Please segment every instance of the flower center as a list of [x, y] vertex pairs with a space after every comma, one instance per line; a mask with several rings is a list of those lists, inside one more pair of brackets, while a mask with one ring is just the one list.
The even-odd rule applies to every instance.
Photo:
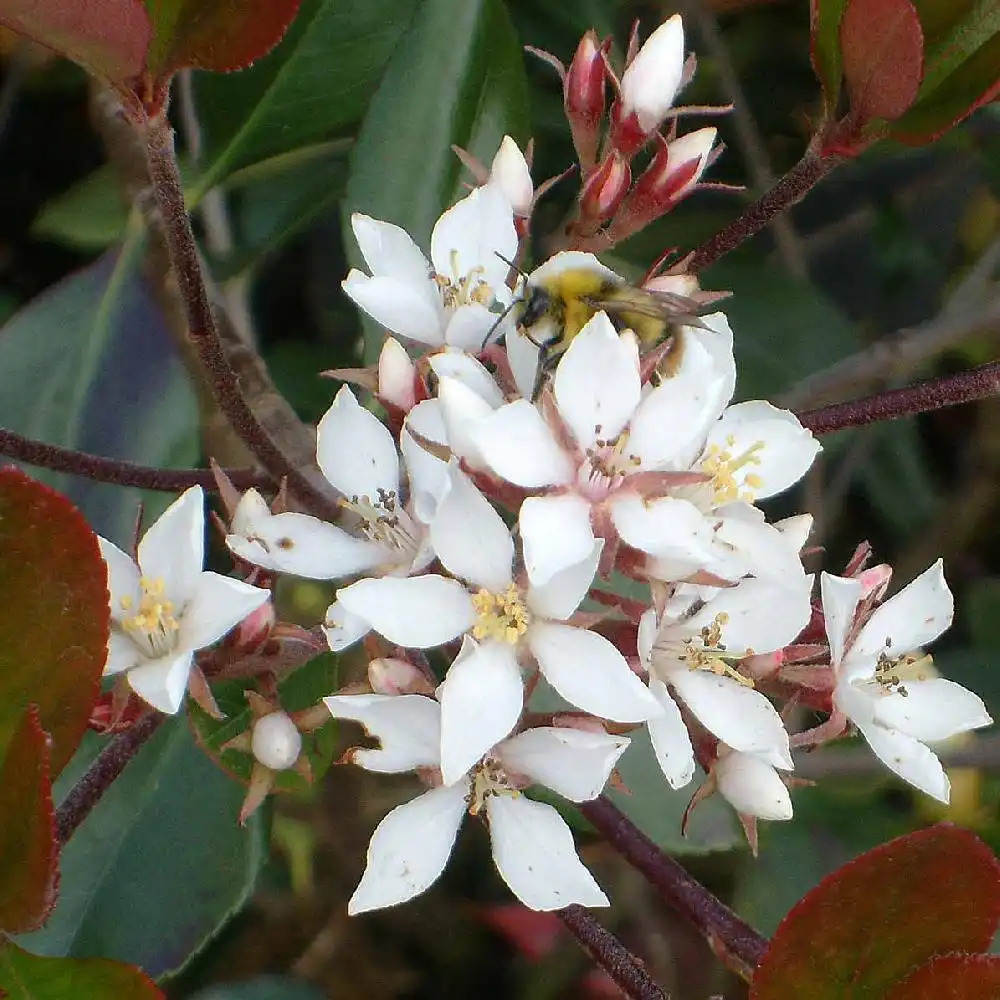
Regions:
[[906, 698], [909, 692], [903, 685], [903, 680], [923, 680], [928, 675], [919, 668], [932, 665], [932, 657], [928, 654], [917, 656], [911, 653], [891, 658], [884, 650], [879, 656], [874, 671], [874, 680], [884, 694], [897, 693]]
[[[176, 648], [180, 625], [173, 613], [174, 604], [165, 598], [165, 584], [162, 578], [151, 579], [143, 576], [139, 581], [141, 593], [136, 613], [122, 619], [121, 626], [147, 657], [156, 658], [164, 655]], [[131, 596], [121, 598], [120, 604], [123, 611], [132, 611], [135, 603]]]
[[473, 607], [478, 618], [471, 632], [477, 640], [492, 639], [514, 645], [525, 633], [531, 621], [530, 613], [522, 599], [516, 585], [512, 583], [504, 592], [495, 593], [482, 589], [472, 596]]
[[721, 612], [714, 617], [711, 623], [703, 627], [698, 635], [683, 642], [684, 651], [677, 658], [686, 662], [690, 670], [705, 670], [720, 676], [726, 676], [747, 687], [754, 687], [753, 680], [740, 673], [733, 664], [746, 656], [754, 654], [749, 648], [738, 655], [728, 652], [722, 641], [723, 629], [729, 618], [728, 614]]
[[350, 499], [341, 499], [340, 504], [358, 517], [360, 531], [369, 540], [391, 550], [407, 552], [415, 551], [418, 545], [412, 521], [399, 502], [395, 491], [378, 488], [374, 502], [369, 496], [355, 496]]
[[514, 787], [497, 758], [487, 755], [472, 773], [472, 783], [469, 799], [469, 815], [476, 816], [482, 811], [489, 797], [502, 794], [516, 797], [521, 793]]
[[599, 424], [595, 429], [595, 441], [586, 451], [586, 461], [581, 466], [579, 475], [581, 492], [592, 497], [605, 495], [618, 487], [627, 476], [637, 471], [641, 463], [640, 457], [627, 451], [629, 440], [628, 429], [624, 430], [613, 439], [600, 438], [601, 428]]
[[490, 308], [495, 297], [492, 287], [482, 277], [485, 270], [482, 266], [475, 267], [463, 276], [458, 273], [458, 252], [453, 250], [450, 257], [452, 272], [450, 276], [434, 272], [432, 278], [440, 292], [444, 306], [451, 309], [470, 304], [478, 304]]
[[764, 441], [756, 442], [740, 454], [734, 455], [731, 449], [735, 444], [735, 436], [729, 435], [726, 441], [727, 448], [711, 444], [701, 462], [701, 470], [712, 477], [709, 487], [713, 493], [713, 503], [717, 505], [738, 501], [754, 502], [756, 495], [763, 485], [761, 477], [752, 471], [745, 471], [742, 476], [736, 474], [746, 467], [762, 464], [758, 453], [764, 448]]

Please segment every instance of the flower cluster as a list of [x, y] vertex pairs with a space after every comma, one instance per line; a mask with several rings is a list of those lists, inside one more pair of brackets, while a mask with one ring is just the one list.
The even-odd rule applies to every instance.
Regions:
[[[498, 872], [518, 898], [536, 910], [608, 903], [577, 855], [569, 829], [555, 808], [530, 796], [533, 785], [578, 803], [600, 795], [636, 728], [645, 727], [667, 786], [680, 790], [706, 772], [691, 804], [718, 790], [736, 809], [754, 845], [757, 819], [790, 819], [791, 746], [821, 743], [856, 726], [885, 765], [921, 790], [946, 802], [948, 779], [927, 743], [991, 722], [978, 696], [937, 677], [919, 649], [949, 626], [953, 606], [939, 563], [886, 603], [889, 570], [855, 558], [842, 577], [822, 574], [819, 604], [801, 558], [812, 524], [807, 514], [771, 523], [758, 503], [792, 488], [809, 469], [820, 447], [793, 414], [762, 401], [732, 402], [737, 382], [732, 332], [724, 313], [663, 320], [658, 343], [637, 330], [647, 314], [578, 295], [526, 331], [524, 304], [534, 289], [627, 288], [627, 282], [583, 248], [596, 233], [612, 242], [666, 210], [694, 186], [711, 157], [714, 129], [668, 140], [657, 131], [693, 70], [676, 16], [631, 57], [619, 81], [607, 66], [607, 46], [588, 34], [564, 77], [565, 107], [584, 175], [573, 244], [508, 285], [536, 200], [527, 162], [507, 137], [488, 171], [465, 156], [480, 185], [440, 217], [431, 234], [429, 259], [402, 228], [359, 214], [351, 222], [368, 271], [352, 270], [342, 285], [348, 296], [390, 333], [374, 371], [344, 371], [341, 378], [370, 390], [387, 415], [384, 423], [344, 384], [317, 429], [317, 464], [342, 501], [337, 524], [292, 510], [275, 511], [252, 490], [232, 510], [226, 542], [234, 555], [268, 573], [343, 581], [322, 627], [329, 647], [338, 653], [363, 639], [370, 658], [368, 690], [346, 689], [323, 700], [330, 716], [362, 724], [378, 746], [355, 748], [347, 757], [370, 772], [416, 772], [429, 790], [389, 813], [375, 830], [351, 913], [400, 903], [427, 889], [443, 871], [465, 813], [486, 820]], [[201, 572], [201, 498], [190, 490], [147, 535], [138, 551], [143, 577], [124, 553], [105, 543], [116, 619], [108, 671], [127, 670], [132, 688], [164, 712], [178, 710], [195, 649], [213, 641], [265, 600], [267, 591]], [[297, 722], [264, 702], [244, 743], [267, 774], [301, 763]], [[659, 144], [632, 194], [596, 190], [648, 143]], [[689, 275], [670, 275], [647, 283], [648, 302], [679, 292], [699, 306], [712, 300]], [[791, 737], [776, 706], [800, 703], [828, 713], [827, 723]], [[657, 170], [655, 213], [643, 200], [648, 172]], [[610, 76], [617, 95], [604, 126], [605, 82]], [[168, 532], [187, 540], [166, 550]]]

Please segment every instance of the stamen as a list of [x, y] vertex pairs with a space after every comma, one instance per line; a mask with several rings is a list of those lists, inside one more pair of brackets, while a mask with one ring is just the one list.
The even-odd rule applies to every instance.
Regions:
[[742, 500], [751, 503], [755, 501], [757, 493], [763, 486], [763, 481], [759, 475], [751, 471], [747, 471], [742, 475], [742, 483], [736, 473], [748, 466], [761, 464], [759, 453], [765, 446], [765, 442], [757, 441], [742, 453], [735, 456], [731, 450], [735, 443], [735, 436], [729, 435], [726, 441], [727, 449], [715, 444], [709, 447], [701, 463], [701, 471], [713, 477], [710, 485], [716, 505]]
[[342, 498], [339, 505], [351, 511], [358, 517], [360, 530], [367, 539], [390, 549], [405, 551], [415, 550], [417, 543], [410, 519], [399, 503], [396, 492], [379, 488], [374, 501], [369, 496], [355, 496], [350, 499]]
[[684, 652], [678, 655], [678, 659], [685, 661], [691, 670], [704, 670], [720, 676], [726, 676], [744, 686], [754, 688], [754, 681], [740, 672], [734, 664], [748, 655], [752, 655], [752, 650], [743, 651], [738, 655], [728, 653], [722, 641], [723, 629], [729, 618], [728, 613], [720, 612], [710, 623], [702, 628], [698, 636], [687, 640], [683, 643]]
[[496, 594], [482, 589], [472, 596], [472, 602], [478, 619], [473, 628], [473, 636], [477, 639], [493, 639], [513, 645], [525, 634], [530, 623], [530, 613], [525, 605], [515, 584], [511, 584], [505, 591]]
[[[121, 626], [146, 655], [153, 657], [162, 656], [176, 647], [180, 623], [174, 615], [174, 603], [165, 599], [165, 582], [160, 578], [153, 579], [142, 577], [139, 582], [141, 593], [137, 613], [122, 620]], [[130, 595], [120, 601], [123, 610], [130, 610], [134, 603]]]
[[493, 796], [502, 794], [516, 797], [520, 795], [520, 791], [512, 786], [499, 760], [492, 756], [486, 756], [472, 773], [472, 785], [468, 802], [469, 815], [476, 816], [485, 808], [486, 801]]

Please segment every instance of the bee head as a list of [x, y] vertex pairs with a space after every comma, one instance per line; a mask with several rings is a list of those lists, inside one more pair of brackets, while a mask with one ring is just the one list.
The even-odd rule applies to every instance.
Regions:
[[551, 294], [541, 285], [528, 286], [528, 291], [522, 302], [519, 319], [520, 325], [528, 329], [541, 320], [551, 307]]

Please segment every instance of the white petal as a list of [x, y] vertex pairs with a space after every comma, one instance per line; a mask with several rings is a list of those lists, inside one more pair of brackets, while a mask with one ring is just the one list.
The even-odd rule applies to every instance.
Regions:
[[896, 656], [925, 645], [937, 638], [951, 625], [954, 611], [954, 600], [943, 575], [943, 563], [940, 559], [905, 587], [877, 609], [866, 624], [848, 655], [849, 660], [876, 658], [884, 652], [891, 656]]
[[478, 303], [472, 303], [459, 306], [452, 313], [447, 322], [445, 330], [445, 344], [449, 348], [472, 352], [479, 352], [496, 326], [499, 319], [499, 314]]
[[896, 730], [889, 730], [875, 723], [863, 725], [858, 723], [859, 728], [875, 755], [891, 770], [904, 780], [926, 794], [944, 803], [950, 800], [950, 782], [936, 755], [921, 742]]
[[429, 263], [409, 235], [400, 227], [360, 213], [352, 213], [351, 225], [360, 250], [372, 274], [390, 276], [406, 281], [417, 283], [428, 278], [430, 269]]
[[[736, 479], [740, 492], [749, 491], [756, 498], [770, 497], [787, 489], [801, 479], [811, 466], [821, 446], [790, 411], [779, 409], [764, 401], [748, 401], [728, 408], [710, 431], [708, 443], [737, 456], [752, 454], [752, 460], [736, 471]], [[746, 485], [747, 475], [754, 476], [754, 484]]]
[[258, 524], [269, 519], [272, 515], [268, 504], [256, 489], [250, 488], [241, 497], [231, 519], [230, 530], [236, 535], [246, 535], [252, 533]]
[[182, 705], [193, 660], [193, 653], [189, 650], [183, 650], [172, 655], [145, 662], [127, 672], [126, 676], [131, 687], [140, 697], [157, 710], [167, 714], [176, 714]]
[[442, 563], [452, 574], [493, 592], [503, 591], [511, 582], [514, 545], [508, 528], [491, 504], [454, 463], [450, 470], [450, 489], [439, 504], [436, 516], [430, 527], [431, 543]]
[[405, 902], [429, 888], [442, 873], [450, 855], [466, 808], [467, 787], [463, 784], [433, 789], [394, 809], [384, 817], [374, 832], [368, 847], [366, 870], [348, 905], [348, 914], [352, 915]]
[[678, 374], [686, 373], [689, 364], [699, 352], [691, 349], [695, 347], [708, 352], [711, 357], [714, 376], [722, 379], [718, 400], [718, 413], [721, 413], [733, 394], [736, 382], [736, 369], [733, 351], [733, 332], [723, 311], [700, 317], [701, 326], [697, 327], [691, 326], [683, 327], [680, 332], [682, 342], [681, 359]]
[[930, 679], [922, 681], [904, 680], [901, 687], [876, 699], [874, 709], [874, 721], [890, 729], [896, 729], [922, 742], [936, 742], [964, 732], [991, 724], [992, 720], [979, 696], [960, 685], [945, 679]]
[[442, 776], [445, 783], [450, 784], [467, 772], [496, 744], [508, 736], [518, 722], [523, 706], [523, 681], [511, 646], [491, 640], [480, 644], [467, 637], [459, 655], [453, 662], [437, 692], [441, 705], [441, 734], [440, 755]]
[[411, 431], [430, 442], [444, 446], [448, 441], [439, 400], [429, 399], [420, 402], [407, 414], [400, 436], [400, 450], [404, 459], [410, 483], [411, 499], [416, 517], [425, 524], [429, 523], [436, 514], [438, 503], [448, 489], [448, 463], [424, 448]]
[[647, 727], [656, 759], [671, 788], [678, 789], [687, 785], [693, 779], [695, 767], [694, 751], [689, 734], [678, 707], [669, 693], [665, 684], [655, 678], [650, 678], [649, 690], [661, 707], [662, 714], [647, 721]]
[[548, 805], [519, 796], [496, 795], [486, 800], [493, 857], [500, 875], [519, 900], [531, 909], [545, 911], [561, 909], [572, 904], [587, 906], [608, 906], [607, 898], [576, 853], [571, 832], [556, 810]]
[[570, 483], [576, 470], [574, 464], [555, 439], [550, 429], [534, 406], [526, 400], [517, 400], [502, 407], [481, 421], [472, 434], [479, 453], [498, 476], [516, 485], [529, 488]]
[[554, 380], [555, 399], [560, 412], [582, 449], [592, 445], [596, 439], [614, 440], [628, 423], [640, 400], [640, 380], [637, 354], [633, 343], [621, 338], [606, 315], [602, 312], [595, 315], [573, 340], [558, 364]]
[[179, 620], [178, 646], [188, 650], [197, 650], [207, 647], [220, 639], [245, 618], [269, 600], [271, 595], [269, 589], [259, 588], [213, 572], [203, 572], [198, 579], [190, 604]]
[[408, 647], [429, 648], [449, 641], [469, 629], [475, 621], [475, 615], [467, 589], [457, 581], [430, 574], [407, 578], [364, 579], [338, 591], [336, 600], [344, 610], [365, 620], [370, 627], [392, 642]]
[[137, 560], [142, 576], [154, 580], [162, 580], [165, 586], [165, 595], [180, 612], [191, 598], [193, 590], [204, 565], [204, 495], [200, 486], [193, 486], [171, 504], [146, 532], [138, 547]]
[[861, 582], [855, 579], [842, 578], [823, 572], [821, 576], [821, 596], [827, 637], [830, 646], [831, 662], [836, 667], [840, 665], [843, 659], [845, 645], [861, 595]]
[[529, 168], [524, 156], [514, 140], [509, 135], [505, 135], [491, 165], [489, 177], [489, 183], [497, 185], [517, 214], [526, 215], [530, 213], [534, 190]]
[[575, 494], [564, 494], [555, 496], [529, 497], [522, 502], [518, 516], [518, 525], [521, 536], [525, 569], [533, 586], [543, 585], [559, 570], [579, 563], [593, 553], [595, 538], [591, 524], [591, 508], [587, 501]]
[[[485, 413], [496, 409], [504, 403], [504, 396], [494, 378], [482, 363], [470, 355], [461, 351], [444, 350], [430, 356], [429, 361], [432, 370], [440, 380], [449, 379], [456, 381], [476, 394], [488, 407]], [[440, 386], [437, 395], [442, 395]]]
[[384, 773], [400, 773], [423, 767], [437, 767], [440, 759], [440, 726], [441, 708], [433, 698], [419, 695], [358, 694], [329, 696], [322, 700], [334, 718], [352, 720], [362, 724], [368, 735], [379, 740], [379, 749], [356, 748], [351, 755], [352, 762], [369, 771]]
[[407, 413], [414, 405], [416, 400], [414, 386], [416, 375], [416, 368], [412, 359], [400, 343], [392, 337], [387, 337], [379, 355], [377, 373], [377, 392], [380, 399], [388, 402]]
[[604, 545], [603, 539], [597, 539], [592, 544], [589, 554], [574, 565], [570, 565], [550, 576], [546, 582], [539, 586], [532, 585], [526, 594], [526, 603], [533, 614], [541, 618], [564, 621], [576, 611], [587, 595], [593, 583]]
[[328, 607], [323, 623], [322, 629], [331, 651], [340, 653], [368, 634], [371, 628], [367, 620], [344, 609], [338, 600]]
[[518, 329], [512, 328], [505, 332], [505, 344], [507, 356], [519, 396], [529, 400], [534, 392], [539, 361], [539, 348], [531, 339]]
[[527, 635], [528, 645], [546, 679], [559, 694], [576, 707], [605, 719], [621, 722], [640, 722], [659, 714], [660, 708], [645, 686], [630, 669], [626, 660], [613, 644], [601, 635], [587, 630], [560, 624], [536, 621], [529, 628]]
[[319, 423], [317, 430], [317, 462], [328, 481], [349, 499], [356, 497], [367, 497], [373, 502], [379, 502], [379, 490], [398, 494], [400, 477], [398, 454], [391, 434], [375, 415], [359, 405], [349, 387], [344, 385]]
[[144, 662], [145, 658], [137, 645], [126, 635], [121, 632], [113, 624], [109, 634], [107, 659], [103, 672], [103, 676], [111, 676], [133, 668]]
[[675, 14], [658, 27], [642, 46], [631, 63], [626, 68], [620, 81], [624, 114], [635, 112], [642, 129], [647, 132], [655, 129], [671, 107], [682, 80], [685, 60], [684, 53], [684, 36], [681, 15]]
[[789, 820], [793, 813], [791, 800], [787, 788], [775, 770], [765, 761], [750, 754], [733, 752], [721, 756], [713, 770], [720, 792], [738, 812], [773, 821]]
[[284, 512], [258, 521], [250, 537], [231, 534], [226, 536], [227, 546], [239, 557], [268, 569], [305, 578], [323, 580], [352, 575], [371, 569], [387, 561], [391, 551], [375, 543], [352, 536], [337, 526], [308, 515], [295, 512]]
[[807, 514], [802, 514], [789, 517], [776, 522], [774, 526], [788, 541], [792, 549], [796, 552], [800, 552], [806, 545], [814, 523], [813, 515]]
[[627, 737], [564, 727], [544, 727], [529, 729], [503, 742], [495, 751], [505, 769], [521, 774], [574, 802], [590, 801], [601, 794], [617, 761], [631, 742]]
[[651, 654], [659, 632], [659, 625], [657, 621], [656, 610], [651, 607], [643, 613], [638, 624], [637, 643], [637, 649], [640, 661], [644, 668], [648, 670]]
[[134, 560], [111, 542], [98, 535], [98, 542], [101, 555], [106, 564], [108, 573], [108, 587], [110, 594], [110, 607], [113, 620], [119, 621], [124, 617], [129, 617], [135, 614], [141, 597], [140, 578], [140, 571]]
[[482, 419], [493, 413], [495, 408], [476, 391], [455, 378], [444, 376], [439, 380], [437, 401], [446, 431], [445, 439], [453, 455], [463, 459], [474, 468], [484, 468], [486, 463], [479, 450], [476, 438], [476, 432]]
[[353, 269], [342, 283], [343, 292], [381, 326], [402, 337], [431, 346], [441, 346], [444, 341], [444, 317], [440, 301], [434, 288], [428, 280], [421, 286], [386, 277], [370, 278]]
[[668, 679], [680, 697], [705, 728], [736, 750], [759, 755], [772, 766], [784, 769], [792, 769], [788, 735], [780, 716], [765, 696], [729, 677], [716, 675], [704, 670], [690, 670], [683, 666], [669, 671]]
[[636, 493], [622, 492], [611, 498], [610, 510], [615, 528], [624, 542], [632, 547], [656, 557], [669, 558], [689, 567], [682, 577], [708, 564], [713, 560], [711, 526], [695, 505], [686, 500], [668, 497], [648, 503]]
[[714, 570], [718, 575], [734, 580], [748, 574], [769, 579], [779, 583], [789, 579], [802, 578], [802, 566], [799, 554], [791, 549], [780, 532], [772, 525], [767, 523], [762, 512], [743, 501], [728, 504], [716, 511], [717, 518], [714, 535], [716, 564]]

